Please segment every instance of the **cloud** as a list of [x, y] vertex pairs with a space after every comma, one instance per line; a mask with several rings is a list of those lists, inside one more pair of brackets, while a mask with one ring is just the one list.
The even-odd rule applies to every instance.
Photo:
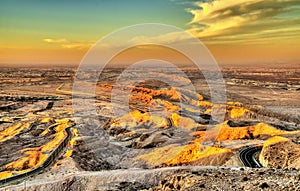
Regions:
[[87, 42], [75, 41], [73, 42], [68, 40], [64, 38], [58, 39], [47, 38], [43, 39], [43, 41], [48, 43], [51, 44], [57, 44], [61, 46], [62, 48], [71, 49], [79, 49], [79, 50], [83, 49], [87, 49], [91, 47], [94, 43], [95, 42]]
[[47, 38], [42, 40], [46, 41], [44, 42], [51, 43], [65, 43], [69, 42], [65, 39], [55, 39]]
[[281, 36], [285, 36], [283, 31], [290, 33], [294, 38], [298, 38], [300, 33], [300, 27], [299, 23], [300, 9], [298, 0], [221, 0], [205, 1], [199, 1], [194, 3], [195, 7], [185, 9], [193, 15], [193, 19], [188, 23], [191, 27], [188, 31], [200, 38], [202, 40], [212, 43], [222, 43], [225, 41], [235, 40], [242, 41], [251, 41], [262, 38], [269, 39], [272, 37], [276, 38], [275, 34]]
[[79, 49], [79, 50], [83, 49], [87, 49], [91, 47], [94, 43], [90, 42], [91, 43], [87, 42], [85, 43], [79, 42], [72, 42], [64, 44], [60, 45], [64, 48], [71, 49]]

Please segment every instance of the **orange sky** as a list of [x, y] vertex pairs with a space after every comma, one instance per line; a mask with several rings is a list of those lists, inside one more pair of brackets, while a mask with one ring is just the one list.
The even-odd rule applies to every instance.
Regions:
[[[300, 47], [300, 14], [299, 2], [295, 0], [278, 1], [274, 0], [226, 0], [218, 1], [214, 0], [209, 2], [190, 0], [155, 0], [151, 2], [144, 0], [123, 1], [119, 0], [112, 2], [90, 0], [86, 2], [75, 0], [72, 5], [66, 2], [59, 3], [55, 2], [40, 2], [32, 0], [25, 1], [3, 0], [0, 4], [0, 66], [27, 65], [78, 65], [85, 54], [93, 44], [106, 35], [122, 27], [128, 26], [139, 23], [163, 23], [176, 26], [192, 34], [203, 42], [209, 49], [219, 64], [244, 64], [300, 63], [299, 53]], [[143, 52], [151, 57], [164, 55], [168, 57], [169, 53], [165, 54], [161, 49], [161, 53], [153, 51]], [[139, 54], [135, 55], [131, 54], [122, 57], [126, 60], [136, 60]]]

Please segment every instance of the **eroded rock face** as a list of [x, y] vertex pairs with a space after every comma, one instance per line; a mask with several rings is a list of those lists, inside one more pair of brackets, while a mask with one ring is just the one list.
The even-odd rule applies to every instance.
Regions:
[[300, 145], [294, 143], [290, 140], [286, 138], [277, 136], [276, 136], [269, 139], [265, 142], [262, 150], [260, 154], [259, 159], [261, 163], [264, 167], [289, 168], [295, 168], [299, 169], [300, 167]]

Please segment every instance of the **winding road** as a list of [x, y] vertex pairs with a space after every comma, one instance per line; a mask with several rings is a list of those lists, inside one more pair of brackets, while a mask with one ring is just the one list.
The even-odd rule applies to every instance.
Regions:
[[261, 147], [255, 147], [249, 146], [242, 149], [239, 154], [239, 157], [243, 164], [248, 167], [257, 168], [262, 168], [263, 166], [256, 160], [255, 155], [257, 152], [261, 151]]
[[27, 178], [33, 175], [37, 174], [42, 171], [43, 171], [52, 164], [54, 163], [61, 153], [65, 147], [66, 147], [72, 136], [71, 130], [69, 129], [75, 125], [71, 125], [64, 130], [66, 132], [66, 136], [62, 142], [53, 150], [45, 161], [39, 166], [25, 173], [19, 174], [13, 176], [7, 177], [9, 178], [0, 179], [0, 188], [4, 186], [6, 186], [13, 182], [19, 181]]

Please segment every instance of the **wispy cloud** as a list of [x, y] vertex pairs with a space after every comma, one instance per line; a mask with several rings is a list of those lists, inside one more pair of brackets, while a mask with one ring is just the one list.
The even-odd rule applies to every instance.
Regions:
[[75, 41], [71, 41], [64, 38], [58, 39], [47, 38], [43, 39], [43, 41], [48, 43], [51, 44], [57, 44], [63, 48], [72, 49], [79, 49], [79, 50], [83, 49], [87, 49], [91, 47], [94, 43], [95, 42], [91, 42]]
[[193, 19], [188, 23], [191, 27], [189, 31], [201, 39], [211, 43], [223, 43], [224, 41], [249, 42], [256, 40], [278, 38], [278, 36], [286, 36], [288, 32], [291, 38], [298, 38], [300, 34], [300, 11], [299, 0], [221, 0], [205, 1], [199, 1], [194, 3], [195, 7], [186, 10], [193, 15]]
[[42, 40], [46, 41], [44, 42], [51, 43], [67, 43], [68, 41], [67, 40], [63, 38], [64, 39], [55, 39], [47, 38]]

